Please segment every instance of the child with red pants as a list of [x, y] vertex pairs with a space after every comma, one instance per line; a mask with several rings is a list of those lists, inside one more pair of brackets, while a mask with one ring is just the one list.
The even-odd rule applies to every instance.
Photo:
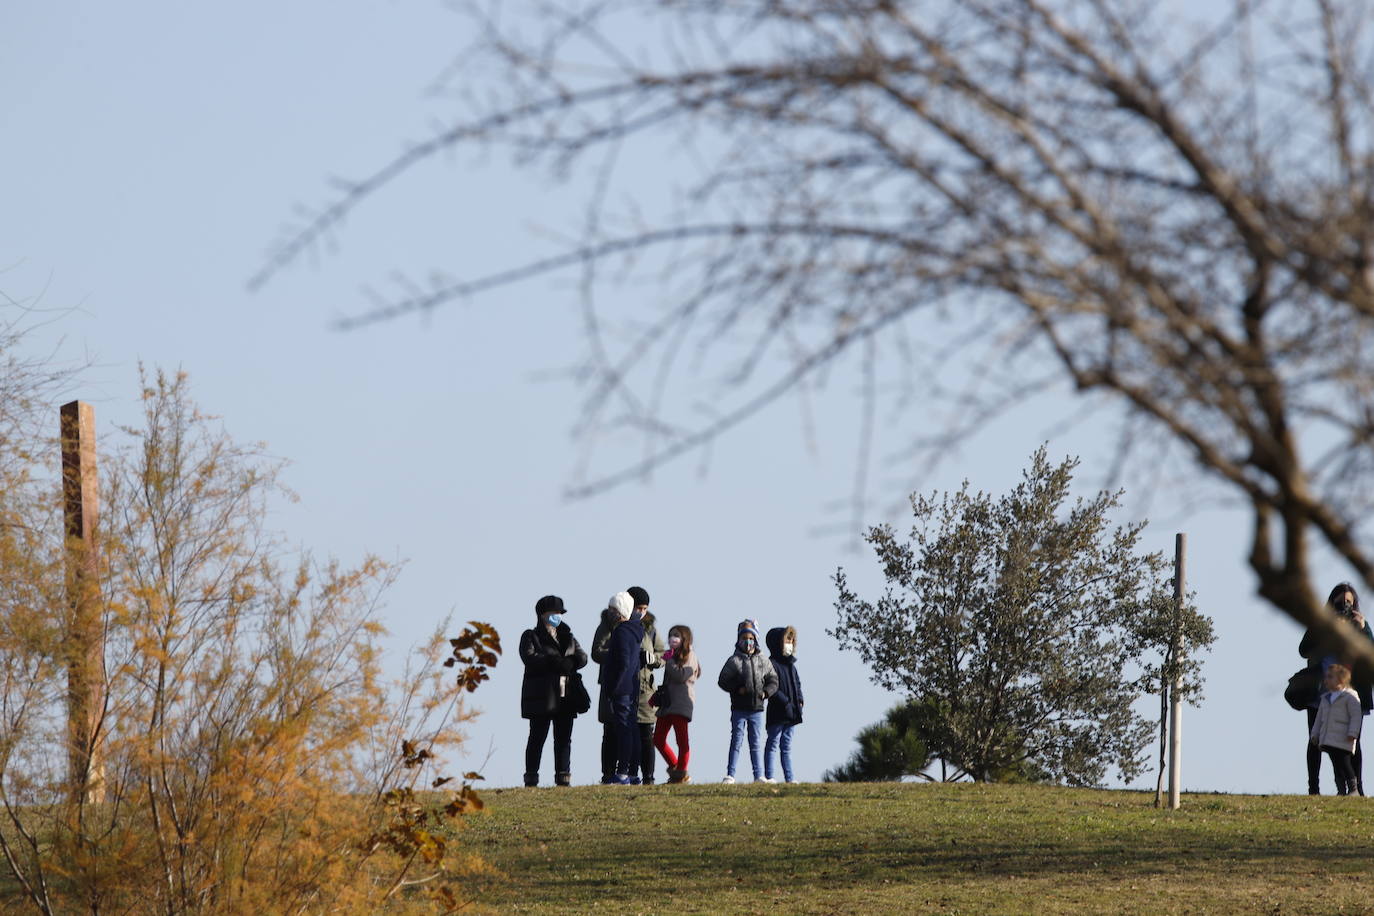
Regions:
[[[669, 629], [668, 650], [663, 654], [664, 665], [663, 698], [658, 707], [653, 743], [665, 760], [668, 770], [668, 783], [690, 782], [688, 767], [690, 751], [688, 727], [693, 712], [695, 699], [695, 686], [699, 673], [699, 663], [692, 647], [692, 632], [687, 626], [679, 624]], [[677, 746], [676, 755], [668, 746], [667, 740], [670, 727], [674, 733]]]

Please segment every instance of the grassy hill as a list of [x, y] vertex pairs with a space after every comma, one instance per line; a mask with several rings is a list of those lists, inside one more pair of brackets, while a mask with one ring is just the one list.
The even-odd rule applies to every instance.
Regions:
[[1151, 794], [1028, 786], [892, 784], [805, 785], [715, 785], [510, 789], [485, 792], [489, 813], [472, 819], [463, 839], [502, 873], [483, 892], [480, 905], [498, 913], [736, 914], [1065, 913], [1374, 913], [1374, 798], [1185, 795], [1182, 811], [1156, 810]]

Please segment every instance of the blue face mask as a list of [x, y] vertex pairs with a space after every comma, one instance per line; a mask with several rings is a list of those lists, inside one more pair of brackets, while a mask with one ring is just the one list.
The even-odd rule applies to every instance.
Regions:
[[562, 619], [560, 614], [551, 614], [546, 617], [547, 624], [556, 628], [562, 623]]

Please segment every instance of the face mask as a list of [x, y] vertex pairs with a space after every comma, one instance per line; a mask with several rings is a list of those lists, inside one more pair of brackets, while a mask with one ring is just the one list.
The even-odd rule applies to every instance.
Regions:
[[675, 651], [681, 646], [681, 638], [677, 636], [670, 636], [668, 641], [669, 647]]
[[737, 644], [739, 650], [747, 654], [753, 654], [756, 646], [755, 640], [751, 637], [747, 636], [740, 638]]
[[561, 615], [557, 614], [549, 614], [546, 619], [548, 625], [556, 628], [561, 624], [562, 620]]
[[633, 610], [629, 619], [633, 621], [638, 621], [642, 619], [644, 615], [644, 611], [637, 609]]
[[794, 643], [788, 641], [783, 643], [783, 656], [792, 656], [794, 653]]

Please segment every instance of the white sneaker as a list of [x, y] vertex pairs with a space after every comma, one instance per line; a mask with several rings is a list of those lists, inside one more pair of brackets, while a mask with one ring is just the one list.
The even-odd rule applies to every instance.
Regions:
[[722, 780], [722, 784], [735, 784], [736, 780], [734, 776], [726, 775]]
[[755, 781], [769, 784], [774, 784], [778, 781], [774, 778], [768, 777], [763, 777]]

